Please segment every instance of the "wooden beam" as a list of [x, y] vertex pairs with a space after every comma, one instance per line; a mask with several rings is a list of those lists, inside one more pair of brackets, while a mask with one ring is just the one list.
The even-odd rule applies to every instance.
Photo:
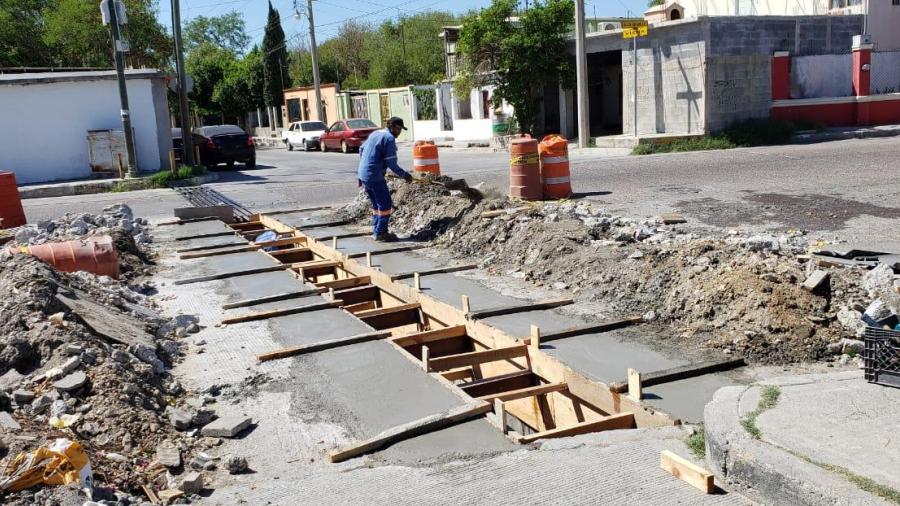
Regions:
[[474, 377], [474, 371], [472, 367], [465, 367], [461, 368], [453, 369], [439, 373], [442, 376], [449, 381], [453, 381], [465, 379]]
[[182, 285], [208, 281], [225, 279], [234, 277], [272, 272], [285, 270], [289, 267], [286, 265], [274, 265], [272, 266], [262, 267], [238, 271], [215, 274], [179, 280], [174, 281], [173, 285]]
[[295, 347], [286, 348], [258, 355], [257, 359], [261, 362], [307, 354], [330, 349], [376, 340], [384, 339], [390, 336], [390, 331], [375, 331], [344, 338], [332, 339]]
[[664, 449], [661, 453], [660, 464], [662, 469], [700, 490], [707, 494], [713, 493], [715, 489], [714, 479], [714, 475], [706, 469], [702, 468], [672, 452]]
[[477, 268], [477, 264], [465, 264], [463, 265], [451, 266], [426, 270], [412, 271], [398, 274], [390, 275], [390, 279], [394, 281], [413, 278], [417, 271], [422, 276], [445, 273], [449, 273], [469, 270]]
[[244, 246], [249, 243], [235, 235], [232, 241], [228, 242], [215, 243], [210, 245], [195, 246], [186, 248], [176, 249], [175, 252], [180, 254], [185, 253], [226, 248]]
[[329, 454], [329, 458], [332, 463], [341, 462], [379, 449], [403, 440], [440, 429], [453, 424], [483, 415], [492, 410], [492, 404], [483, 402], [471, 403], [458, 407], [405, 424], [389, 429], [372, 438]]
[[268, 241], [261, 242], [254, 244], [262, 248], [283, 246], [307, 242], [307, 238], [302, 236], [296, 236], [292, 237], [288, 237]]
[[573, 327], [554, 332], [542, 332], [541, 338], [541, 342], [545, 343], [551, 341], [587, 334], [609, 331], [644, 322], [641, 316], [612, 321]]
[[435, 358], [431, 359], [432, 369], [437, 371], [450, 369], [460, 367], [478, 365], [484, 363], [522, 357], [527, 355], [527, 345], [515, 345], [515, 346], [458, 354]]
[[221, 324], [231, 324], [255, 321], [277, 317], [322, 310], [343, 306], [343, 300], [329, 300], [296, 307], [266, 311], [252, 313], [226, 318], [222, 320]]
[[505, 402], [520, 399], [556, 392], [565, 391], [567, 387], [566, 383], [549, 383], [541, 385], [503, 392], [478, 397], [478, 399], [488, 402], [493, 402], [496, 398]]
[[218, 248], [208, 251], [201, 251], [190, 253], [181, 254], [179, 257], [180, 260], [184, 260], [218, 256], [239, 253], [255, 251], [260, 249], [260, 247], [256, 245], [245, 245], [243, 246], [237, 246], [233, 248]]
[[326, 289], [331, 288], [338, 290], [371, 284], [371, 278], [368, 276], [357, 276], [353, 277], [317, 283], [315, 285]]
[[314, 260], [310, 261], [291, 263], [290, 266], [291, 269], [302, 269], [306, 270], [310, 269], [325, 268], [337, 267], [341, 266], [342, 262], [335, 260]]
[[428, 346], [423, 345], [421, 348], [421, 364], [423, 369], [427, 372], [431, 372], [430, 359], [430, 350]]
[[263, 224], [259, 221], [246, 221], [248, 222], [233, 223], [229, 225], [233, 228], [248, 228], [263, 227]]
[[304, 247], [297, 247], [293, 248], [266, 252], [270, 255], [276, 257], [296, 253], [302, 253], [312, 251], [308, 248]]
[[627, 372], [628, 378], [628, 394], [631, 399], [637, 402], [640, 402], [642, 398], [642, 388], [641, 373], [632, 368], [628, 368]]
[[373, 285], [365, 285], [363, 286], [350, 288], [334, 291], [334, 296], [343, 300], [346, 305], [353, 305], [369, 301], [375, 301], [380, 299], [380, 289]]
[[474, 380], [459, 386], [464, 392], [473, 397], [478, 397], [498, 392], [513, 390], [520, 388], [525, 388], [533, 385], [533, 373], [529, 369], [516, 372]]
[[432, 342], [441, 340], [466, 336], [466, 329], [463, 324], [454, 326], [397, 337], [391, 338], [394, 343], [402, 347], [406, 347], [419, 344], [426, 344]]
[[536, 310], [547, 309], [573, 304], [573, 299], [561, 299], [529, 302], [518, 305], [513, 305], [474, 311], [469, 313], [469, 319], [482, 319], [492, 317]]
[[357, 318], [363, 319], [390, 314], [414, 310], [419, 310], [421, 306], [419, 303], [412, 303], [408, 304], [404, 304], [396, 306], [375, 309], [373, 310], [361, 312], [356, 314]]
[[375, 301], [365, 301], [360, 303], [348, 305], [343, 306], [342, 309], [351, 313], [351, 314], [355, 314], [359, 312], [369, 310], [376, 309]]
[[519, 443], [530, 443], [539, 439], [566, 437], [608, 430], [623, 429], [634, 428], [635, 424], [633, 413], [626, 412], [605, 417], [599, 420], [584, 422], [571, 426], [553, 429], [524, 436], [520, 436]]
[[219, 217], [210, 216], [204, 217], [184, 219], [176, 219], [169, 221], [157, 223], [157, 226], [161, 226], [182, 225], [190, 223], [202, 222], [207, 221], [220, 221]]
[[324, 290], [320, 288], [315, 288], [313, 289], [305, 289], [292, 292], [287, 292], [258, 298], [241, 300], [234, 302], [225, 304], [221, 307], [225, 310], [252, 306], [266, 303], [275, 302], [313, 295], [321, 294]]
[[488, 219], [503, 216], [505, 215], [512, 216], [521, 212], [527, 211], [534, 208], [530, 206], [523, 206], [521, 207], [488, 211], [486, 211], [481, 213], [481, 218]]
[[378, 255], [412, 251], [426, 248], [430, 246], [426, 244], [414, 244], [412, 245], [408, 245], [367, 252], [358, 252], [347, 255], [347, 258], [362, 258], [366, 257], [368, 252], [372, 255]]
[[[711, 361], [695, 364], [676, 367], [642, 374], [641, 382], [644, 387], [648, 387], [690, 378], [712, 373], [725, 371], [747, 365], [743, 358], [716, 361]], [[624, 393], [629, 391], [628, 381], [614, 383], [610, 386], [610, 390], [617, 393]]]
[[234, 231], [228, 231], [222, 232], [200, 234], [192, 236], [184, 236], [175, 238], [176, 241], [182, 241], [206, 238], [216, 237], [233, 236], [237, 237]]

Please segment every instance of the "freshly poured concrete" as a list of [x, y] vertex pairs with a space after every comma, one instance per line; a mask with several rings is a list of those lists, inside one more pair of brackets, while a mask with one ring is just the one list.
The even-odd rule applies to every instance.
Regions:
[[233, 230], [221, 221], [216, 220], [214, 221], [206, 221], [191, 223], [180, 225], [171, 225], [174, 227], [173, 236], [177, 239], [216, 233], [233, 232]]
[[416, 271], [422, 271], [437, 268], [441, 266], [435, 261], [422, 256], [406, 252], [372, 255], [372, 266], [384, 272], [390, 274], [398, 274]]
[[237, 246], [247, 245], [248, 241], [235, 234], [228, 236], [223, 236], [209, 237], [179, 241], [174, 245], [176, 250], [177, 249], [181, 250], [191, 248], [202, 248], [216, 247], [223, 244], [227, 244]]
[[266, 267], [280, 265], [278, 261], [260, 252], [254, 251], [252, 252], [237, 253], [226, 255], [209, 257], [184, 261], [182, 271], [187, 277], [213, 275], [235, 273], [246, 270]]
[[[323, 310], [273, 318], [267, 320], [275, 338], [286, 347], [290, 347], [311, 344], [326, 340], [341, 338], [375, 331], [371, 327], [341, 309], [327, 309]], [[348, 348], [355, 349], [360, 345], [353, 345]], [[321, 301], [321, 297], [315, 296]]]
[[[476, 281], [451, 274], [437, 274], [421, 277], [421, 284], [423, 293], [460, 309], [462, 308], [461, 295], [469, 296], [471, 310], [475, 310], [517, 304], [527, 304], [528, 301], [505, 296], [485, 287]], [[410, 285], [415, 281], [410, 279], [400, 281]]]
[[240, 276], [226, 279], [230, 287], [228, 301], [233, 302], [240, 300], [253, 299], [312, 288], [312, 285], [303, 283], [287, 270], [256, 274], [249, 276]]
[[644, 389], [644, 402], [684, 421], [697, 423], [703, 421], [704, 408], [711, 399], [717, 390], [723, 387], [739, 385], [734, 381], [722, 374], [711, 374], [650, 387]]
[[337, 221], [337, 219], [331, 211], [325, 210], [324, 211], [312, 212], [288, 213], [275, 215], [273, 218], [286, 225], [293, 227], [301, 227], [319, 224], [330, 223]]
[[393, 242], [376, 242], [370, 237], [364, 236], [362, 237], [356, 237], [341, 239], [338, 240], [338, 251], [345, 255], [369, 252], [376, 252], [384, 250], [388, 250], [400, 247], [415, 245], [419, 243], [413, 242], [405, 242], [401, 241]]
[[[357, 232], [346, 226], [335, 226], [333, 227], [328, 227], [314, 228], [302, 231], [303, 234], [319, 240], [329, 239], [334, 236]], [[278, 218], [278, 215], [273, 218]]]

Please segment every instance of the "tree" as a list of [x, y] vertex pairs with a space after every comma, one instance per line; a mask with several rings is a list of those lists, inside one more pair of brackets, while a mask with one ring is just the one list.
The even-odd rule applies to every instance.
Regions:
[[186, 70], [193, 80], [193, 87], [190, 97], [199, 113], [204, 115], [217, 114], [223, 114], [223, 109], [216, 99], [216, 87], [221, 83], [232, 66], [238, 64], [235, 55], [229, 50], [216, 46], [211, 43], [205, 42], [194, 48], [188, 55], [185, 62]]
[[0, 0], [0, 67], [37, 66], [46, 66], [52, 63], [51, 48], [46, 45], [42, 39], [42, 31], [44, 22], [43, 11], [55, 0]]
[[473, 87], [491, 84], [496, 86], [492, 99], [496, 107], [505, 99], [514, 109], [521, 132], [532, 132], [543, 96], [545, 84], [559, 82], [570, 89], [574, 83], [574, 62], [567, 49], [566, 38], [574, 18], [574, 4], [572, 0], [536, 0], [531, 8], [519, 13], [517, 0], [494, 0], [488, 8], [465, 17], [457, 46], [463, 58], [453, 89], [458, 96], [465, 96]]
[[237, 55], [242, 55], [248, 46], [251, 39], [246, 33], [244, 18], [240, 13], [233, 11], [223, 15], [210, 17], [199, 15], [187, 23], [184, 32], [185, 46], [188, 52], [202, 43], [210, 43], [216, 46], [229, 50]]
[[427, 84], [436, 82], [443, 78], [445, 67], [444, 42], [437, 36], [441, 31], [441, 27], [455, 23], [456, 19], [452, 14], [441, 12], [423, 12], [404, 18], [400, 22], [385, 21], [367, 42], [365, 55], [369, 61], [369, 80], [383, 87], [401, 86], [411, 84]]
[[648, 0], [648, 7], [653, 7], [661, 5], [664, 5], [666, 2], [666, 0]]
[[268, 19], [261, 49], [263, 55], [265, 84], [264, 89], [264, 95], [265, 103], [269, 106], [279, 106], [284, 102], [283, 95], [283, 90], [291, 84], [288, 68], [289, 62], [286, 49], [284, 32], [281, 26], [279, 13], [272, 6], [270, 1], [268, 7]]

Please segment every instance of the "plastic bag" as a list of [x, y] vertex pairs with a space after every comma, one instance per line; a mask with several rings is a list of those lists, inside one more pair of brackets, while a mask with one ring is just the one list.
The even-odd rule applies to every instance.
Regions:
[[30, 453], [20, 453], [7, 464], [0, 479], [0, 490], [7, 491], [20, 491], [39, 484], [52, 485], [61, 485], [78, 482], [81, 489], [85, 490], [90, 498], [93, 485], [93, 478], [88, 455], [80, 444], [64, 438], [59, 438], [50, 446], [38, 448]]

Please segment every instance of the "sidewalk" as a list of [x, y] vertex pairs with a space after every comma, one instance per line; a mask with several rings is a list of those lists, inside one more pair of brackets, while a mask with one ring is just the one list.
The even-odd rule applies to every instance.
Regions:
[[897, 504], [900, 500], [900, 403], [900, 390], [866, 383], [861, 370], [835, 373], [806, 375], [773, 379], [752, 387], [729, 387], [719, 390], [705, 409], [707, 460], [718, 479], [751, 498], [766, 504]]
[[[130, 191], [144, 189], [145, 182], [144, 178], [136, 178], [128, 179], [112, 178], [110, 179], [92, 179], [19, 186], [18, 189], [21, 200], [30, 199], [93, 194], [110, 192], [117, 183], [124, 182], [130, 186]], [[179, 186], [190, 186], [204, 184], [219, 180], [219, 175], [213, 171], [198, 177], [177, 181]]]

